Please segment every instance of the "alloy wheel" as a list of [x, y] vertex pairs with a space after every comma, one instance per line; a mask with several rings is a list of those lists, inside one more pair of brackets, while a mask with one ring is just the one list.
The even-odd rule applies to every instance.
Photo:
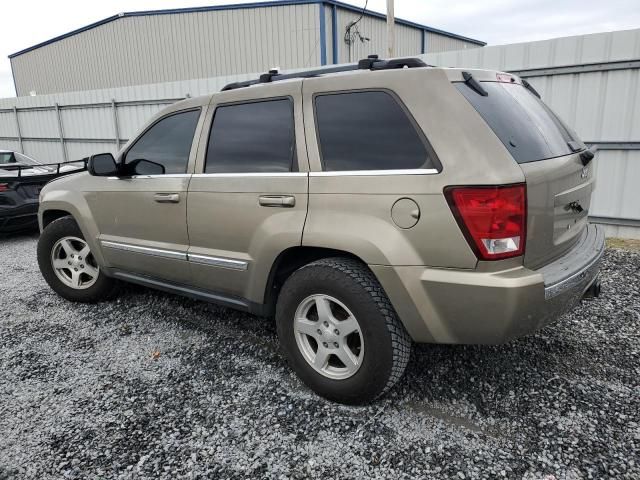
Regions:
[[55, 273], [58, 279], [65, 285], [74, 289], [85, 289], [90, 287], [97, 281], [99, 274], [99, 268], [87, 244], [83, 239], [71, 236], [60, 238], [54, 245], [51, 252], [51, 262]]
[[360, 326], [356, 318], [344, 304], [335, 298], [324, 294], [310, 295], [301, 302], [296, 311], [293, 324], [297, 346], [305, 359], [317, 372], [330, 379], [341, 380], [353, 376], [361, 366], [364, 356], [364, 340]]

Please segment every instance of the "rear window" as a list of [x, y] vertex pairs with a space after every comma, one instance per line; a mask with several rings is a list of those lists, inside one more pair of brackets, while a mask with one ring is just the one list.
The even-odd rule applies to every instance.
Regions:
[[518, 163], [525, 163], [557, 157], [574, 153], [569, 143], [573, 142], [575, 150], [586, 148], [574, 132], [561, 121], [557, 115], [536, 96], [523, 86], [517, 83], [481, 82], [482, 87], [487, 91], [488, 96], [482, 96], [465, 83], [454, 83], [455, 87], [473, 106], [495, 133]]

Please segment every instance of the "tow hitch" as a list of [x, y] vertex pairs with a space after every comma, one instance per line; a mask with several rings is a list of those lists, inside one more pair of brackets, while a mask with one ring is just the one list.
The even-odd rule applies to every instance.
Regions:
[[601, 283], [600, 281], [597, 277], [587, 289], [583, 295], [583, 298], [595, 298], [599, 296], [601, 291]]

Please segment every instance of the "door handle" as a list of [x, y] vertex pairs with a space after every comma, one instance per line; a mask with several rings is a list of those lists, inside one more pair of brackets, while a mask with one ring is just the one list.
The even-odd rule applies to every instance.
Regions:
[[295, 197], [291, 195], [263, 195], [259, 197], [259, 205], [267, 207], [275, 207], [290, 208], [295, 206]]
[[179, 203], [180, 199], [180, 195], [177, 193], [156, 193], [154, 196], [154, 200], [159, 203]]

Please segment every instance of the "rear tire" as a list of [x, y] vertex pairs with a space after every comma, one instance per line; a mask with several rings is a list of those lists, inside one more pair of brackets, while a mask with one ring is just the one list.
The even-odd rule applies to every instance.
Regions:
[[302, 267], [291, 275], [283, 285], [276, 307], [277, 330], [282, 348], [290, 365], [302, 381], [318, 394], [330, 400], [347, 404], [362, 404], [367, 403], [388, 392], [402, 377], [410, 356], [411, 340], [380, 284], [367, 266], [354, 259], [337, 257], [318, 260]]
[[85, 240], [79, 227], [73, 217], [67, 216], [51, 222], [43, 231], [39, 239], [37, 249], [37, 257], [40, 270], [45, 280], [54, 291], [65, 299], [76, 302], [94, 303], [109, 299], [115, 295], [117, 287], [116, 281], [106, 276], [97, 264]]

